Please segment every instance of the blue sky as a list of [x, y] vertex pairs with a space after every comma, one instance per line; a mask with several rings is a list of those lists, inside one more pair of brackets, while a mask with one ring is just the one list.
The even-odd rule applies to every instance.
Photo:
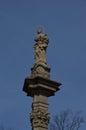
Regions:
[[[7, 128], [11, 127], [15, 130], [26, 130], [31, 129], [29, 119], [29, 114], [31, 111], [31, 104], [33, 100], [32, 98], [26, 96], [26, 95], [22, 90], [25, 77], [30, 76], [30, 69], [34, 63], [34, 52], [33, 48], [34, 42], [34, 38], [36, 34], [36, 30], [39, 25], [44, 26], [44, 31], [48, 36], [50, 41], [49, 45], [47, 49], [47, 59], [48, 65], [51, 69], [51, 79], [57, 81], [61, 82], [63, 84], [60, 91], [56, 93], [54, 97], [50, 97], [48, 101], [49, 105], [49, 110], [50, 111], [52, 118], [54, 114], [58, 113], [63, 110], [69, 108], [75, 112], [81, 110], [84, 117], [86, 120], [86, 60], [86, 0], [28, 0], [0, 0], [0, 122]], [[86, 130], [86, 123], [81, 128], [81, 130]]]

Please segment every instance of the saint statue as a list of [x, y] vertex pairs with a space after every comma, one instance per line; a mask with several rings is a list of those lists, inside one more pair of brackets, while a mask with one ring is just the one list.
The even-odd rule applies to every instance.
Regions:
[[38, 32], [38, 33], [35, 39], [36, 42], [34, 46], [35, 52], [35, 62], [37, 63], [41, 62], [42, 63], [47, 64], [46, 57], [46, 49], [48, 45], [49, 41], [49, 40], [46, 34], [41, 33], [43, 32]]

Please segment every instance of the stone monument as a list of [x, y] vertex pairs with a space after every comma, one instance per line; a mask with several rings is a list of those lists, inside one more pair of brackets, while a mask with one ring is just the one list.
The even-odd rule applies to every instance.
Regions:
[[48, 112], [48, 107], [47, 98], [51, 96], [54, 96], [56, 91], [58, 91], [61, 84], [61, 83], [54, 81], [50, 79], [50, 69], [47, 65], [46, 55], [46, 51], [48, 46], [49, 40], [47, 35], [42, 33], [42, 31], [38, 30], [37, 35], [35, 39], [35, 43], [34, 48], [35, 52], [34, 56], [35, 62], [32, 68], [31, 69], [31, 73], [30, 77], [27, 77], [24, 82], [23, 91], [27, 93], [27, 96], [31, 96], [33, 99], [32, 108], [32, 112], [30, 114], [30, 119], [32, 127], [32, 130], [48, 130], [48, 126], [50, 118], [50, 114]]

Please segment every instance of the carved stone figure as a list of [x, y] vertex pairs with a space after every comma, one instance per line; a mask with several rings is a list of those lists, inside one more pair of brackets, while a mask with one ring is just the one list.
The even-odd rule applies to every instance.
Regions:
[[41, 62], [42, 63], [47, 64], [46, 57], [46, 49], [48, 45], [49, 40], [46, 34], [41, 33], [43, 32], [38, 32], [38, 33], [35, 39], [36, 42], [34, 46], [35, 52], [35, 62], [37, 63]]

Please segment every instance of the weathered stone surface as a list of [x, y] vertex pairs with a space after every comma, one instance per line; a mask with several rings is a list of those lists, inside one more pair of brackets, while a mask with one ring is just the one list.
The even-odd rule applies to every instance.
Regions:
[[32, 127], [39, 127], [37, 128], [42, 127], [46, 129], [48, 128], [49, 118], [50, 120], [50, 114], [46, 112], [43, 112], [39, 110], [39, 111], [34, 112], [34, 110], [30, 115], [30, 120], [32, 124]]

